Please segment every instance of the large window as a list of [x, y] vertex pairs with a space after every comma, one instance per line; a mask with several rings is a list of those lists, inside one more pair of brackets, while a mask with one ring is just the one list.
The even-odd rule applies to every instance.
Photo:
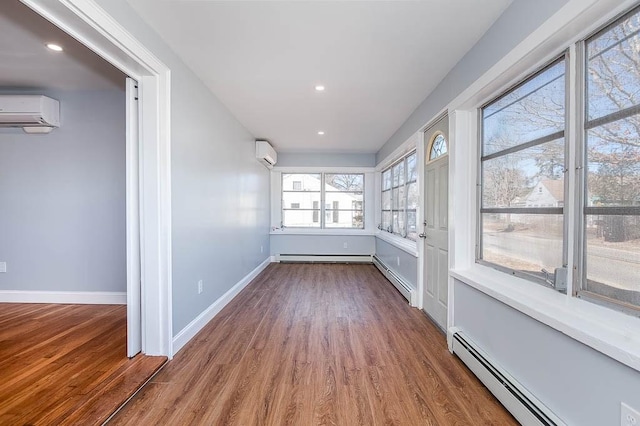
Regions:
[[[478, 259], [508, 272], [545, 283], [559, 290], [565, 288], [568, 268], [573, 271], [572, 293], [640, 316], [640, 9], [636, 8], [586, 40], [576, 44], [575, 52], [585, 61], [574, 60], [576, 81], [569, 81], [566, 71], [568, 53], [481, 109], [480, 241]], [[585, 107], [570, 109], [565, 106], [565, 99], [572, 98]], [[566, 203], [569, 185], [577, 189], [574, 203]], [[576, 136], [565, 144], [567, 128]], [[575, 169], [568, 173], [568, 164], [575, 162]], [[576, 243], [568, 247], [569, 235]], [[576, 153], [570, 162], [567, 152]], [[573, 265], [567, 265], [569, 257], [574, 259]], [[566, 87], [573, 88], [567, 97]]]
[[481, 171], [482, 175], [481, 220], [481, 242], [480, 259], [552, 285], [553, 272], [564, 265], [563, 252], [563, 232], [565, 149], [564, 137], [565, 119], [565, 61], [563, 57], [524, 82], [482, 108], [482, 144]]
[[415, 151], [400, 159], [382, 172], [382, 182], [381, 205], [382, 209], [380, 230], [388, 232], [404, 237], [415, 240], [417, 235], [416, 230], [418, 199], [417, 172], [417, 157]]
[[584, 243], [583, 295], [599, 297], [638, 307], [640, 303], [640, 35], [640, 12], [636, 9], [609, 27], [587, 40], [585, 49], [586, 67], [586, 109], [584, 122], [585, 160], [585, 190], [583, 203]]
[[364, 228], [364, 212], [363, 205], [364, 183], [364, 173], [282, 173], [282, 227], [319, 228], [353, 228], [360, 229]]

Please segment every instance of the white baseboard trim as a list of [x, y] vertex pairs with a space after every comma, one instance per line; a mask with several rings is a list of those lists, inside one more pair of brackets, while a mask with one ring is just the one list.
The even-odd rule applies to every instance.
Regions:
[[62, 304], [107, 304], [126, 305], [127, 301], [127, 297], [126, 292], [84, 292], [62, 291], [28, 291], [6, 290], [0, 290], [0, 303], [39, 303]]
[[173, 355], [177, 354], [180, 350], [183, 347], [203, 328], [243, 289], [261, 272], [273, 261], [273, 257], [269, 257], [257, 267], [237, 283], [222, 296], [213, 303], [185, 327], [173, 338]]

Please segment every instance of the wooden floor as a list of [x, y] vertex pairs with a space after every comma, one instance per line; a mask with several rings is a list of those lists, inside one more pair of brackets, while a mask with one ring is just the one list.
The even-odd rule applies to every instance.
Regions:
[[130, 361], [126, 356], [126, 306], [101, 305], [0, 304], [0, 425], [100, 425], [164, 364], [166, 357], [148, 357], [139, 355]]
[[118, 425], [325, 425], [509, 425], [517, 423], [459, 360], [448, 352], [444, 337], [423, 313], [411, 307], [372, 265], [273, 264], [213, 319], [109, 424]]

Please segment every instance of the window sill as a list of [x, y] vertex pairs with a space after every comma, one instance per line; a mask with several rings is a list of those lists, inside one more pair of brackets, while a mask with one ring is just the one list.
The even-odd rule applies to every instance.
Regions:
[[486, 266], [476, 264], [468, 269], [450, 271], [451, 276], [462, 282], [570, 337], [640, 372], [640, 318], [631, 316], [573, 297], [568, 296], [520, 278], [512, 277]]
[[416, 241], [411, 240], [404, 238], [398, 236], [387, 232], [378, 231], [375, 234], [376, 237], [418, 258], [418, 252], [417, 245]]
[[301, 235], [334, 236], [372, 236], [376, 233], [365, 229], [316, 229], [294, 228], [289, 228], [281, 229], [270, 230], [270, 235]]

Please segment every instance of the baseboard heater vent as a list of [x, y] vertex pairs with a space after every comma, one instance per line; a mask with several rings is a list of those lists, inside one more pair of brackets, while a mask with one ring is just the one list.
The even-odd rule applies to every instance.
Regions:
[[276, 258], [277, 261], [283, 263], [292, 263], [296, 262], [309, 263], [372, 263], [372, 255], [316, 255], [294, 254], [279, 254]]
[[417, 294], [416, 292], [407, 281], [390, 268], [380, 259], [374, 255], [373, 258], [373, 263], [380, 271], [397, 289], [409, 302], [413, 306], [417, 306]]
[[476, 345], [460, 331], [456, 330], [452, 337], [453, 351], [473, 372], [517, 420], [523, 425], [566, 426], [560, 419], [505, 371], [499, 367]]

